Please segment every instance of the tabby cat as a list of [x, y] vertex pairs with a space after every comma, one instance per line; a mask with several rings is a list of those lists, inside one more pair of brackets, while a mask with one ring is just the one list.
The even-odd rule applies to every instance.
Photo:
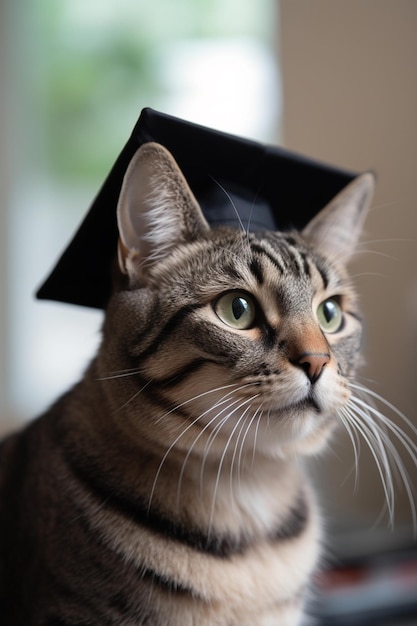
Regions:
[[147, 625], [154, 626], [293, 626], [301, 623], [309, 581], [319, 556], [321, 536], [319, 514], [300, 460], [321, 449], [348, 410], [361, 336], [361, 324], [355, 296], [345, 266], [355, 247], [373, 191], [373, 175], [364, 173], [352, 182], [301, 231], [251, 233], [226, 227], [210, 228], [173, 157], [160, 144], [147, 143], [136, 152], [125, 176], [118, 206], [119, 246], [114, 292], [105, 315], [102, 345], [81, 381], [42, 416], [1, 444], [0, 489], [0, 621], [3, 626]]

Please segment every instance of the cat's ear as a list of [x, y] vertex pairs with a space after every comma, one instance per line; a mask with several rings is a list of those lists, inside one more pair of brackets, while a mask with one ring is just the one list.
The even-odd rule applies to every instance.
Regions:
[[343, 262], [347, 262], [353, 253], [360, 237], [365, 219], [373, 196], [375, 185], [375, 176], [371, 173], [364, 173], [356, 178], [349, 184], [323, 209], [312, 219], [302, 231], [302, 235], [327, 256], [340, 258]]
[[117, 216], [119, 232], [119, 241], [118, 258], [121, 271], [127, 274], [135, 284], [145, 284], [147, 273], [152, 266], [168, 256], [177, 245], [195, 240], [210, 228], [204, 217], [200, 207], [172, 155], [161, 145], [153, 142], [142, 145], [134, 155], [129, 165], [124, 178], [117, 208]]

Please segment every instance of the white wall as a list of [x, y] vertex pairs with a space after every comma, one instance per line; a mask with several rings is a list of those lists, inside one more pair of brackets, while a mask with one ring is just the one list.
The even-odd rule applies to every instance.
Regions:
[[[417, 15], [417, 1], [408, 0], [281, 0], [281, 56], [284, 93], [284, 139], [287, 147], [356, 171], [372, 169], [378, 173], [378, 184], [374, 207], [367, 224], [368, 249], [377, 253], [365, 254], [354, 268], [366, 318], [365, 343], [367, 365], [361, 372], [364, 378], [377, 381], [373, 388], [392, 402], [416, 422], [417, 380]], [[373, 461], [368, 453], [363, 455], [360, 468], [360, 487], [357, 496], [353, 492], [353, 479], [344, 482], [353, 462], [348, 437], [341, 437], [340, 442], [322, 463], [322, 480], [326, 485], [326, 498], [341, 520], [352, 515], [366, 525], [375, 521], [383, 500]], [[405, 493], [398, 493], [397, 519], [399, 523], [411, 521]], [[417, 484], [416, 467], [410, 467], [412, 481]]]

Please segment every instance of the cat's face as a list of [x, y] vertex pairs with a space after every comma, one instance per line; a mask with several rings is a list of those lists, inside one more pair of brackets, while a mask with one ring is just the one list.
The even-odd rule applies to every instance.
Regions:
[[[210, 229], [171, 157], [159, 146], [148, 144], [128, 172], [119, 207], [119, 225], [121, 234], [120, 265], [129, 278], [129, 288], [118, 293], [110, 305], [105, 331], [106, 356], [102, 365], [110, 370], [133, 370], [137, 375], [120, 380], [117, 400], [152, 438], [156, 431], [177, 448], [206, 454], [208, 448], [214, 455], [255, 449], [268, 456], [313, 452], [321, 447], [337, 422], [337, 415], [349, 399], [349, 382], [358, 359], [361, 329], [355, 297], [343, 263], [354, 245], [370, 192], [370, 178], [344, 194], [309, 224], [303, 233], [248, 233], [230, 229]], [[144, 424], [139, 415], [142, 401], [151, 404], [153, 419]], [[342, 216], [340, 206], [346, 205]]]

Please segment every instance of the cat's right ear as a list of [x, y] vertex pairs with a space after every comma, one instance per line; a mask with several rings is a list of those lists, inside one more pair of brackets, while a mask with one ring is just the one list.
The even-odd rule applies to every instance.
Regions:
[[136, 285], [145, 285], [149, 269], [172, 253], [177, 245], [195, 240], [210, 229], [197, 202], [180, 169], [172, 156], [162, 145], [153, 142], [142, 145], [134, 155], [129, 165], [124, 178], [117, 208], [117, 217], [119, 232], [118, 260], [121, 271], [129, 276], [132, 283]]
[[331, 258], [337, 258], [347, 262], [354, 252], [362, 232], [364, 222], [373, 196], [375, 185], [375, 177], [373, 173], [367, 172], [358, 176], [349, 184], [323, 209], [312, 219], [302, 231], [302, 235], [320, 251]]

